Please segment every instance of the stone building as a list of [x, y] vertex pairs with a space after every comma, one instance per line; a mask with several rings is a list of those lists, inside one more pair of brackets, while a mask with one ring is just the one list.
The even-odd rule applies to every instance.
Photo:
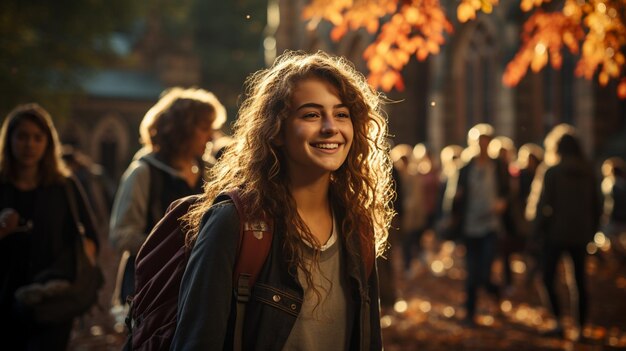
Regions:
[[136, 151], [140, 148], [139, 139], [139, 125], [145, 113], [158, 99], [162, 91], [168, 87], [177, 86], [192, 86], [200, 84], [200, 60], [195, 52], [191, 37], [171, 38], [162, 28], [159, 21], [152, 19], [142, 28], [137, 40], [130, 36], [113, 36], [120, 55], [127, 57], [129, 63], [122, 67], [108, 67], [84, 76], [80, 83], [84, 92], [72, 102], [71, 115], [60, 128], [60, 135], [63, 142], [75, 145], [96, 162], [102, 165], [111, 179], [117, 182]]

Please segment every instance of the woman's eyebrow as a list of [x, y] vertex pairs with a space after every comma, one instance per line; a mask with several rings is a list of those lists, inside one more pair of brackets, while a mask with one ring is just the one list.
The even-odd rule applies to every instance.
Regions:
[[[297, 111], [304, 108], [323, 108], [323, 105], [315, 103], [305, 103], [297, 108], [296, 111]], [[343, 104], [338, 104], [333, 106], [334, 109], [343, 108], [347, 108], [347, 105]]]

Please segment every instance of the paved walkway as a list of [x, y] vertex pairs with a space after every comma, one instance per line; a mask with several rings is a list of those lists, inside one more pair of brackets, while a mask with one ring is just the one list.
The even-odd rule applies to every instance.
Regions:
[[[551, 326], [554, 321], [542, 305], [539, 285], [526, 281], [526, 268], [522, 255], [513, 255], [514, 281], [513, 288], [507, 290], [499, 303], [482, 291], [478, 299], [478, 325], [473, 328], [463, 327], [460, 321], [464, 315], [463, 302], [464, 292], [463, 248], [447, 243], [433, 250], [436, 244], [432, 242], [424, 260], [427, 264], [421, 264], [408, 276], [399, 276], [396, 280], [400, 302], [381, 319], [386, 351], [411, 350], [438, 351], [451, 350], [459, 351], [468, 350], [488, 351], [493, 350], [626, 350], [626, 265], [607, 257], [603, 259], [593, 256], [588, 260], [587, 271], [589, 278], [590, 308], [590, 323], [581, 331], [575, 330], [567, 308], [564, 307], [567, 339], [541, 337], [539, 332]], [[561, 280], [557, 289], [566, 302], [569, 294], [565, 282]], [[494, 273], [496, 281], [501, 271], [500, 262], [495, 262]], [[559, 272], [562, 277], [567, 265], [562, 265]]]
[[[400, 300], [395, 309], [386, 307], [382, 320], [385, 350], [389, 351], [412, 350], [434, 351], [495, 350], [537, 350], [626, 350], [626, 265], [617, 263], [609, 259], [601, 260], [592, 256], [588, 265], [590, 296], [590, 324], [581, 332], [587, 339], [585, 343], [574, 341], [577, 331], [568, 327], [568, 340], [541, 337], [538, 331], [548, 327], [552, 320], [541, 305], [538, 290], [534, 285], [525, 283], [525, 267], [520, 256], [514, 256], [513, 267], [516, 272], [514, 288], [507, 293], [501, 302], [497, 303], [486, 294], [479, 294], [478, 307], [478, 326], [474, 328], [463, 328], [459, 322], [464, 312], [462, 307], [464, 271], [462, 265], [462, 247], [456, 247], [450, 243], [439, 246], [427, 237], [424, 264], [418, 264], [409, 277], [398, 273], [394, 280]], [[100, 303], [105, 307], [102, 311], [95, 310], [76, 325], [73, 335], [70, 350], [87, 350], [91, 351], [120, 350], [124, 340], [122, 325], [116, 325], [108, 310], [118, 256], [105, 246], [102, 253], [102, 260], [108, 280]], [[398, 257], [394, 251], [391, 257], [394, 267], [400, 266]], [[563, 296], [567, 296], [565, 285], [562, 281], [559, 290]], [[494, 274], [498, 274], [500, 267], [496, 264]]]

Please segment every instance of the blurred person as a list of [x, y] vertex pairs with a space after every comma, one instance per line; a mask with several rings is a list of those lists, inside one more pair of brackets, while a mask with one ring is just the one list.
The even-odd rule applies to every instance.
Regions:
[[602, 181], [603, 205], [602, 228], [604, 233], [610, 241], [612, 250], [618, 255], [621, 260], [626, 259], [626, 163], [621, 157], [610, 157], [603, 162], [602, 167], [603, 180]]
[[224, 107], [213, 94], [202, 89], [185, 89], [176, 87], [164, 91], [159, 100], [145, 115], [141, 123], [139, 132], [143, 148], [137, 152], [134, 159], [122, 176], [120, 184], [114, 200], [111, 216], [109, 237], [114, 247], [122, 254], [113, 299], [114, 314], [125, 314], [124, 306], [128, 296], [134, 293], [134, 263], [136, 254], [153, 227], [161, 218], [172, 201], [188, 195], [201, 193], [204, 182], [206, 165], [203, 158], [206, 152], [208, 142], [212, 140], [215, 130], [219, 129], [226, 119]]
[[537, 206], [542, 189], [543, 183], [543, 178], [545, 173], [548, 168], [554, 165], [558, 162], [559, 158], [557, 154], [557, 144], [558, 142], [564, 134], [575, 134], [575, 128], [571, 125], [564, 122], [553, 127], [548, 133], [544, 139], [544, 145], [543, 160], [535, 170], [535, 175], [532, 180], [530, 187], [530, 191], [526, 200], [526, 206], [524, 216], [526, 220], [531, 222], [535, 219], [536, 215]]
[[399, 144], [392, 147], [389, 154], [392, 164], [392, 177], [395, 194], [392, 204], [395, 214], [392, 219], [388, 237], [388, 249], [384, 256], [377, 258], [379, 281], [379, 289], [381, 308], [381, 313], [384, 315], [393, 310], [393, 307], [398, 298], [398, 291], [396, 281], [397, 272], [394, 266], [395, 257], [402, 254], [402, 243], [405, 237], [405, 231], [402, 224], [402, 220], [404, 216], [405, 181], [404, 176], [409, 165], [408, 156], [411, 151], [411, 146], [407, 144]]
[[417, 254], [422, 263], [422, 267], [428, 264], [423, 256], [421, 241], [424, 233], [432, 227], [435, 220], [439, 172], [431, 156], [430, 151], [424, 144], [420, 143], [413, 147], [409, 156], [409, 163], [404, 178], [403, 220], [402, 224], [405, 235], [402, 245], [404, 255], [404, 268], [409, 277], [415, 276], [414, 258]]
[[571, 125], [564, 122], [553, 127], [546, 135], [543, 142], [543, 161], [536, 167], [530, 186], [530, 190], [526, 199], [526, 206], [524, 210], [524, 215], [525, 223], [529, 224], [527, 228], [529, 235], [527, 242], [526, 249], [527, 256], [530, 266], [526, 280], [526, 285], [536, 283], [540, 294], [546, 294], [540, 282], [533, 281], [537, 275], [541, 270], [543, 252], [541, 243], [534, 238], [533, 223], [536, 217], [539, 198], [542, 192], [544, 175], [548, 168], [555, 165], [559, 159], [557, 152], [557, 143], [564, 134], [575, 134], [575, 128]]
[[538, 145], [533, 143], [526, 143], [521, 146], [518, 153], [517, 164], [519, 171], [519, 175], [518, 196], [525, 209], [529, 195], [531, 191], [531, 185], [539, 166], [543, 161], [544, 150]]
[[90, 202], [94, 211], [95, 219], [95, 224], [98, 228], [101, 235], [108, 235], [108, 228], [111, 208], [115, 191], [115, 187], [112, 180], [106, 175], [101, 165], [94, 162], [85, 154], [74, 147], [70, 145], [62, 145], [62, 158], [69, 169], [73, 173], [84, 189], [86, 197]]
[[72, 178], [62, 159], [58, 135], [48, 112], [36, 103], [18, 105], [5, 119], [0, 132], [0, 275], [1, 282], [0, 303], [0, 329], [3, 344], [12, 350], [65, 350], [68, 345], [73, 319], [45, 324], [36, 322], [26, 307], [15, 298], [18, 289], [38, 284], [43, 287], [52, 280], [73, 280], [76, 273], [76, 236], [80, 235], [69, 203], [75, 202], [87, 238], [84, 242], [90, 259], [95, 260], [98, 248], [98, 235], [92, 221], [89, 204], [85, 199], [79, 183]]
[[388, 240], [392, 246], [392, 249], [402, 255], [402, 262], [405, 262], [405, 255], [403, 245], [406, 240], [408, 231], [405, 222], [406, 203], [410, 190], [413, 186], [411, 183], [413, 177], [411, 175], [412, 147], [408, 144], [403, 143], [394, 146], [391, 150], [390, 155], [393, 165], [393, 176], [396, 187], [396, 197], [393, 206], [397, 208], [392, 226], [398, 230], [395, 236], [390, 236]]
[[547, 168], [542, 179], [541, 191], [535, 212], [536, 216], [533, 222], [533, 237], [541, 244], [543, 285], [548, 295], [547, 304], [556, 319], [556, 325], [543, 333], [543, 335], [564, 337], [560, 301], [556, 289], [556, 276], [558, 263], [563, 255], [568, 254], [573, 264], [575, 286], [570, 286], [570, 305], [572, 309], [572, 316], [580, 329], [588, 322], [588, 295], [586, 285], [585, 263], [587, 254], [586, 247], [598, 229], [600, 214], [600, 202], [597, 184], [592, 166], [586, 159], [574, 130], [564, 130], [555, 141], [556, 150], [552, 165]]
[[[240, 341], [243, 349], [278, 350], [382, 350], [377, 273], [373, 258], [385, 249], [388, 228], [393, 212], [391, 208], [391, 169], [387, 141], [387, 122], [381, 109], [381, 96], [368, 85], [364, 77], [346, 60], [320, 52], [313, 54], [286, 52], [269, 68], [255, 73], [247, 81], [246, 95], [234, 128], [235, 141], [213, 168], [201, 202], [185, 218], [190, 229], [187, 240], [194, 245], [183, 278], [179, 297], [178, 322], [171, 350], [211, 350], [230, 349]], [[211, 206], [217, 195], [231, 188], [239, 189], [254, 214], [264, 214], [274, 222], [274, 234], [269, 253], [246, 306], [243, 338], [235, 337], [236, 294], [232, 277], [239, 229], [239, 219], [233, 203]]]
[[[517, 167], [519, 171], [518, 182], [518, 201], [521, 206], [522, 213], [528, 205], [528, 199], [531, 192], [531, 185], [539, 167], [542, 164], [544, 151], [539, 145], [532, 143], [526, 143], [520, 147], [517, 160]], [[518, 230], [524, 241], [524, 257], [526, 265], [526, 272], [524, 280], [526, 286], [531, 286], [540, 272], [540, 256], [538, 250], [532, 249], [531, 223], [523, 213], [520, 221], [519, 220]]]
[[[410, 149], [410, 145], [406, 144], [398, 144], [400, 145], [393, 146], [390, 151], [390, 156], [392, 163], [392, 177], [395, 191], [395, 195], [392, 206], [395, 212], [394, 220], [392, 222], [392, 227], [400, 231], [399, 225], [399, 221], [403, 213], [402, 203], [403, 203], [404, 194], [402, 178], [401, 174], [406, 171], [408, 164], [408, 159], [407, 155]], [[390, 234], [389, 241], [392, 237]]]
[[440, 155], [441, 173], [440, 173], [442, 182], [444, 182], [449, 178], [453, 176], [458, 170], [459, 166], [461, 165], [460, 160], [461, 154], [463, 150], [463, 146], [452, 144], [446, 146], [441, 150]]
[[502, 217], [502, 225], [498, 237], [498, 254], [502, 260], [503, 282], [503, 292], [509, 296], [512, 292], [514, 287], [513, 280], [513, 272], [511, 266], [511, 259], [512, 254], [523, 251], [524, 241], [519, 232], [519, 228], [523, 215], [523, 207], [519, 200], [518, 194], [519, 172], [515, 161], [516, 157], [516, 150], [514, 142], [510, 138], [503, 136], [497, 136], [490, 142], [488, 152], [491, 158], [498, 159], [506, 171], [509, 183], [509, 191], [506, 200], [506, 207]]
[[394, 199], [393, 206], [395, 208], [396, 214], [391, 226], [398, 229], [397, 235], [391, 236], [389, 238], [390, 245], [400, 245], [405, 237], [405, 230], [403, 224], [402, 225], [404, 214], [404, 203], [406, 196], [407, 180], [412, 149], [410, 145], [402, 143], [391, 147], [390, 156], [393, 165], [392, 172], [393, 179], [395, 186], [396, 195]]
[[475, 322], [477, 291], [479, 287], [483, 287], [499, 301], [500, 289], [491, 279], [492, 265], [496, 251], [497, 234], [502, 225], [501, 220], [506, 209], [509, 192], [509, 179], [505, 166], [497, 159], [492, 159], [488, 153], [488, 147], [493, 137], [494, 131], [492, 125], [481, 123], [471, 128], [468, 132], [468, 147], [467, 155], [474, 155], [469, 160], [459, 171], [451, 210], [461, 234], [461, 238], [466, 250], [465, 258], [467, 274], [465, 287], [466, 291], [466, 298], [465, 302], [466, 314], [463, 324], [467, 326], [473, 326]]
[[451, 214], [451, 210], [458, 178], [458, 170], [462, 164], [461, 159], [461, 155], [463, 150], [463, 146], [451, 144], [444, 147], [440, 153], [440, 162], [441, 168], [439, 182], [439, 186], [436, 209], [435, 230], [438, 241], [453, 241], [458, 239], [457, 231], [458, 225], [453, 223], [455, 219]]

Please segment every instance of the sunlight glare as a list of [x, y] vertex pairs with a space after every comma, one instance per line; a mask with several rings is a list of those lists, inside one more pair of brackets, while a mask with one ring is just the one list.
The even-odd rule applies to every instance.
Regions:
[[394, 310], [399, 313], [403, 313], [407, 311], [408, 307], [408, 305], [406, 301], [404, 300], [398, 300], [394, 305]]

